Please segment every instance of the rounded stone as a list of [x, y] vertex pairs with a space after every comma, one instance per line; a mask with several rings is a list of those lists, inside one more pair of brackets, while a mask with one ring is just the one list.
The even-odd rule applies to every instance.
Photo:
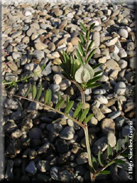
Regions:
[[109, 132], [111, 133], [108, 133], [107, 140], [108, 140], [108, 144], [112, 147], [114, 147], [116, 144], [116, 137], [114, 133], [113, 132]]
[[114, 132], [115, 130], [115, 121], [114, 123], [113, 119], [107, 118], [105, 118], [102, 122], [101, 126], [102, 130], [105, 134], [108, 134], [110, 132]]
[[55, 83], [57, 84], [57, 85], [61, 83], [62, 79], [61, 75], [57, 74], [55, 74], [53, 78]]
[[36, 127], [32, 128], [29, 132], [29, 137], [32, 139], [39, 139], [40, 138], [42, 134], [42, 130], [39, 128]]
[[96, 47], [98, 47], [100, 44], [100, 33], [96, 31], [93, 35], [93, 39]]
[[61, 139], [68, 140], [69, 140], [73, 139], [75, 131], [74, 131], [73, 127], [68, 126], [66, 127], [61, 131], [60, 135], [59, 135]]
[[107, 98], [106, 97], [102, 95], [98, 95], [97, 98], [98, 101], [99, 99], [99, 102], [103, 104], [107, 104], [108, 102]]
[[87, 163], [88, 159], [88, 155], [87, 152], [83, 152], [80, 154], [79, 155], [76, 160], [78, 165], [81, 165]]
[[77, 37], [73, 37], [71, 40], [72, 45], [77, 46], [79, 41], [81, 40]]
[[125, 29], [120, 29], [119, 31], [119, 35], [125, 38], [128, 38], [128, 31]]
[[135, 43], [133, 42], [128, 42], [127, 45], [127, 50], [130, 50], [128, 51], [133, 50], [135, 49]]
[[115, 93], [121, 95], [123, 95], [126, 91], [126, 86], [124, 82], [120, 82], [116, 83], [116, 84], [114, 88]]

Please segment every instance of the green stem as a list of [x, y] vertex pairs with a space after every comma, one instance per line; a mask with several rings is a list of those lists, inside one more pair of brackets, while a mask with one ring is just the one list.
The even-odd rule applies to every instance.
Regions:
[[37, 103], [45, 107], [45, 110], [47, 110], [51, 111], [56, 112], [70, 119], [80, 126], [84, 129], [84, 128], [87, 126], [83, 124], [79, 121], [78, 121], [74, 118], [66, 114], [59, 110], [47, 105], [35, 100], [26, 98], [26, 97], [16, 95], [12, 95], [12, 96], [23, 99], [33, 102]]
[[[86, 125], [85, 129], [84, 127], [85, 139], [86, 145], [88, 156], [88, 161], [90, 173], [90, 176], [91, 182], [95, 182], [95, 180], [94, 176], [92, 172], [93, 172], [93, 168], [91, 156], [91, 152], [89, 138], [88, 126]], [[83, 104], [83, 108], [85, 108], [85, 92], [83, 91], [81, 91], [82, 102]]]

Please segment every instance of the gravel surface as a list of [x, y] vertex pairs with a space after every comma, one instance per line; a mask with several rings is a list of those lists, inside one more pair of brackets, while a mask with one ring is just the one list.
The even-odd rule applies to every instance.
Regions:
[[[87, 159], [87, 155], [83, 130], [72, 121], [52, 112], [47, 112], [38, 104], [13, 98], [8, 95], [7, 91], [20, 95], [24, 95], [28, 88], [30, 83], [38, 85], [42, 83], [44, 89], [49, 87], [53, 93], [52, 100], [55, 105], [57, 102], [57, 96], [59, 92], [65, 98], [68, 94], [71, 99], [75, 101], [75, 106], [81, 99], [80, 94], [75, 85], [61, 75], [61, 70], [57, 63], [61, 61], [58, 51], [74, 52], [78, 45], [80, 26], [80, 21], [86, 25], [95, 24], [92, 34], [92, 38], [94, 41], [94, 47], [97, 47], [96, 53], [90, 61], [91, 66], [98, 63], [104, 63], [99, 69], [103, 70], [103, 76], [100, 81], [102, 85], [96, 89], [90, 90], [86, 90], [86, 104], [94, 115], [89, 124], [91, 147], [92, 152], [96, 156], [99, 150], [104, 152], [108, 146], [114, 147], [118, 139], [122, 139], [129, 134], [128, 125], [130, 121], [135, 122], [135, 103], [134, 99], [135, 77], [135, 62], [136, 58], [135, 45], [135, 27], [134, 6], [120, 3], [115, 4], [110, 2], [101, 3], [87, 2], [70, 4], [70, 3], [65, 4], [54, 1], [50, 4], [36, 1], [29, 5], [28, 1], [12, 3], [12, 1], [7, 2], [3, 1], [2, 52], [3, 50], [2, 65], [2, 74], [3, 80], [8, 83], [17, 83], [17, 86], [11, 86], [11, 88], [3, 87], [3, 107], [4, 113], [3, 120], [3, 124], [5, 136], [5, 166], [4, 179], [11, 181], [42, 181], [46, 182], [51, 181], [56, 181], [66, 182], [77, 181], [82, 182], [90, 180]], [[111, 167], [111, 175], [105, 177], [105, 179], [122, 179], [127, 180], [128, 174], [127, 168], [116, 168], [113, 164]], [[21, 81], [26, 76], [28, 77], [27, 81]], [[102, 181], [104, 176], [98, 176]]]

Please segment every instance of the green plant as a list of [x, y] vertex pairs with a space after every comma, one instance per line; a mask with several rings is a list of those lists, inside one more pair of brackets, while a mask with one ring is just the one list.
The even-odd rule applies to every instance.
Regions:
[[[110, 173], [108, 169], [108, 167], [114, 163], [123, 162], [117, 158], [124, 153], [127, 149], [128, 138], [125, 139], [126, 146], [123, 150], [119, 140], [115, 148], [108, 147], [106, 151], [107, 156], [104, 162], [103, 159], [103, 153], [99, 151], [96, 157], [91, 154], [91, 152], [89, 140], [88, 123], [91, 119], [93, 115], [92, 113], [89, 113], [89, 108], [85, 108], [85, 90], [91, 88], [100, 86], [100, 82], [96, 82], [102, 77], [102, 71], [96, 71], [96, 68], [101, 66], [99, 64], [93, 67], [90, 66], [89, 62], [91, 58], [95, 52], [95, 49], [92, 49], [93, 41], [90, 40], [91, 30], [94, 26], [94, 23], [87, 29], [81, 22], [80, 27], [81, 25], [80, 41], [78, 47], [76, 50], [76, 55], [69, 53], [64, 52], [60, 53], [59, 51], [62, 63], [59, 65], [62, 69], [62, 73], [65, 77], [76, 85], [81, 93], [82, 101], [77, 104], [76, 108], [74, 108], [74, 101], [67, 100], [63, 99], [59, 94], [58, 96], [58, 100], [57, 104], [53, 104], [52, 99], [52, 94], [51, 89], [43, 90], [42, 84], [38, 86], [34, 85], [34, 84], [29, 86], [28, 90], [24, 96], [12, 95], [15, 97], [38, 103], [43, 106], [45, 110], [52, 111], [60, 114], [70, 119], [77, 124], [84, 130], [86, 146], [87, 151], [88, 155], [88, 161], [90, 172], [90, 177], [92, 182], [94, 182], [96, 177], [100, 174], [106, 174]], [[30, 92], [32, 95], [32, 99], [27, 98]], [[73, 110], [73, 115], [70, 115], [70, 110]], [[67, 107], [63, 107], [65, 103]]]

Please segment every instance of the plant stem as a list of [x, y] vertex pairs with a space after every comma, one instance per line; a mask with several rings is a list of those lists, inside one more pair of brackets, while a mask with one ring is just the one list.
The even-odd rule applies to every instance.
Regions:
[[84, 129], [84, 128], [87, 126], [83, 124], [79, 121], [78, 121], [74, 118], [66, 114], [61, 111], [50, 106], [35, 100], [26, 98], [26, 97], [16, 95], [12, 95], [12, 96], [23, 99], [33, 102], [37, 103], [45, 107], [45, 110], [50, 110], [54, 112], [56, 112], [70, 119], [80, 126]]
[[98, 174], [100, 174], [101, 171], [105, 170], [108, 166], [108, 164], [112, 163], [114, 161], [115, 164], [115, 159], [127, 150], [127, 147], [125, 147], [121, 152], [116, 155], [113, 159], [109, 161], [110, 162], [106, 164], [106, 165], [96, 172], [94, 174], [95, 178]]
[[[84, 127], [85, 139], [86, 145], [88, 156], [88, 161], [90, 173], [90, 176], [91, 182], [95, 182], [95, 179], [92, 172], [93, 172], [93, 167], [91, 157], [91, 152], [89, 138], [88, 126], [86, 125], [85, 129]], [[83, 104], [83, 108], [85, 108], [85, 92], [83, 91], [81, 91], [82, 102]]]

